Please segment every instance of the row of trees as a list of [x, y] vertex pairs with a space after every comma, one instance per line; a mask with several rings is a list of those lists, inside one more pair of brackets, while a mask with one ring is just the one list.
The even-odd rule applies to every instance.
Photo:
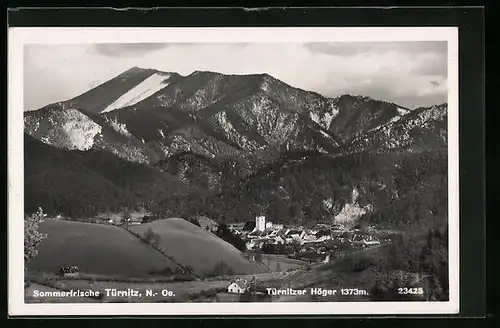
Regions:
[[220, 223], [216, 232], [216, 235], [220, 238], [231, 244], [236, 248], [241, 251], [245, 251], [246, 249], [246, 245], [245, 241], [243, 241], [239, 235], [234, 234], [227, 226], [226, 224], [222, 223]]
[[[149, 227], [142, 235], [134, 233], [140, 239], [164, 255], [166, 255], [161, 247], [161, 239], [162, 241], [161, 235], [155, 232]], [[153, 272], [158, 273], [164, 275], [176, 275], [185, 276], [182, 278], [188, 278], [194, 275], [194, 271], [193, 267], [189, 265], [185, 265], [180, 268], [174, 269], [166, 268], [160, 272]], [[174, 262], [172, 258], [169, 258]]]
[[266, 254], [277, 254], [286, 255], [294, 253], [296, 251], [295, 247], [291, 245], [277, 244], [271, 244], [267, 243], [262, 246], [262, 252]]
[[148, 228], [142, 237], [142, 240], [153, 247], [153, 248], [158, 249], [161, 241], [161, 237], [159, 234], [154, 232], [151, 228]]

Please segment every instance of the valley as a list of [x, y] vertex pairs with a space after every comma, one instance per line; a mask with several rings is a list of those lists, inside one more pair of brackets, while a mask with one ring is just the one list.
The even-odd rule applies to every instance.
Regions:
[[[40, 207], [48, 216], [39, 229], [48, 236], [39, 246], [39, 252], [27, 265], [27, 302], [37, 302], [31, 296], [34, 285], [47, 290], [126, 288], [160, 290], [169, 288], [178, 296], [167, 299], [156, 296], [141, 300], [151, 302], [222, 301], [230, 283], [244, 281], [244, 300], [258, 301], [263, 288], [344, 288], [356, 286], [368, 291], [363, 299], [379, 300], [394, 297], [393, 286], [407, 278], [429, 289], [427, 298], [447, 299], [447, 185], [447, 104], [410, 109], [393, 103], [362, 96], [344, 95], [329, 97], [293, 87], [267, 74], [233, 75], [201, 71], [185, 76], [175, 73], [134, 67], [77, 97], [24, 113], [24, 153], [25, 213], [28, 217]], [[66, 266], [79, 266], [78, 277], [60, 276], [57, 270]], [[112, 297], [98, 300], [106, 302], [131, 301]], [[257, 227], [261, 217], [272, 226]], [[278, 301], [294, 299], [287, 296]]]

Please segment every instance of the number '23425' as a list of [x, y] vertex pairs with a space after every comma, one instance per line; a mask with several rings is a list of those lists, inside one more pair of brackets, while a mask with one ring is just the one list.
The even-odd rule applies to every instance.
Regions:
[[403, 287], [405, 288], [398, 288], [398, 294], [404, 294], [402, 295], [413, 294], [420, 295], [424, 294], [424, 291], [422, 287], [416, 288], [409, 288]]

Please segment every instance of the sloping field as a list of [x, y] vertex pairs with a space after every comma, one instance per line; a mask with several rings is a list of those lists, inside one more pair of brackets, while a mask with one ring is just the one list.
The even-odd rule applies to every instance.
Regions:
[[213, 234], [185, 220], [176, 218], [171, 218], [131, 227], [131, 230], [136, 233], [143, 234], [150, 229], [161, 237], [159, 244], [161, 250], [176, 262], [184, 266], [189, 265], [194, 269], [195, 273], [204, 275], [212, 273], [215, 267], [220, 261], [224, 261], [227, 266], [236, 274], [247, 274], [264, 272], [266, 269], [247, 260], [243, 257], [242, 253], [230, 244], [224, 241]]
[[47, 238], [40, 244], [39, 253], [28, 265], [28, 270], [33, 272], [57, 272], [61, 266], [77, 265], [81, 272], [132, 277], [148, 276], [150, 271], [161, 271], [168, 267], [172, 269], [177, 267], [174, 263], [128, 232], [121, 228], [113, 226], [47, 219], [40, 226], [40, 231], [47, 234]]

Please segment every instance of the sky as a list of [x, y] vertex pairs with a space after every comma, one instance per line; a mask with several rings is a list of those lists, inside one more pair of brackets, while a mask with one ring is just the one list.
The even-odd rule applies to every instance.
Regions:
[[447, 102], [447, 41], [399, 41], [395, 42], [339, 42], [317, 43], [151, 43], [75, 44], [69, 45], [35, 44], [24, 45], [24, 110], [36, 110], [48, 104], [73, 98], [135, 66], [188, 75], [197, 70], [236, 74], [267, 73], [295, 87], [317, 92], [330, 98], [344, 94], [361, 95], [392, 102], [410, 108], [439, 104]]

